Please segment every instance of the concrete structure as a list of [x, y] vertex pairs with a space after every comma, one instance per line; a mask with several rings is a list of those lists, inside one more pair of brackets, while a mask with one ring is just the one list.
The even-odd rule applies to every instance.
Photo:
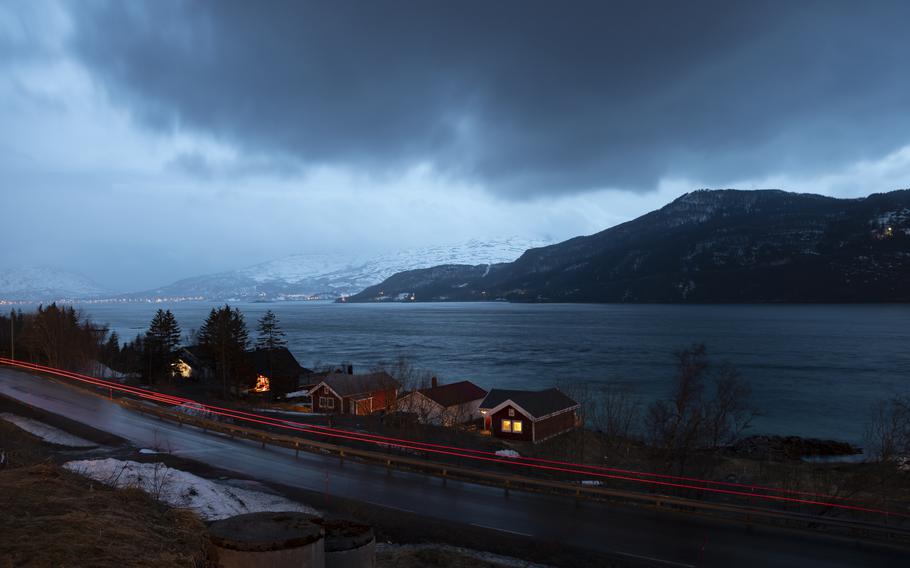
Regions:
[[322, 526], [316, 523], [317, 518], [299, 512], [265, 512], [241, 515], [214, 522], [209, 528], [212, 545], [212, 556], [217, 565], [223, 568], [260, 568], [266, 566], [273, 568], [321, 568], [325, 567], [324, 532]]
[[369, 525], [343, 520], [323, 520], [318, 522], [324, 527], [325, 568], [373, 568], [375, 564], [375, 539], [373, 531]]

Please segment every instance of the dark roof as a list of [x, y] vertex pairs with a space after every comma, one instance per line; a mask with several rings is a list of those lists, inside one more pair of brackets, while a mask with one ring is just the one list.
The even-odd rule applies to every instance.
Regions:
[[[276, 376], [297, 376], [304, 370], [290, 351], [286, 347], [282, 347], [271, 350], [271, 373]], [[269, 375], [270, 366], [270, 353], [268, 349], [256, 349], [246, 352], [249, 360], [257, 374]]]
[[191, 345], [180, 348], [185, 359], [190, 359], [186, 362], [191, 365], [204, 366], [214, 366], [214, 362], [210, 356], [209, 351], [204, 347], [200, 345]]
[[536, 418], [545, 416], [577, 406], [576, 402], [556, 388], [539, 391], [492, 389], [481, 403], [479, 408], [490, 409], [509, 399]]
[[376, 373], [349, 375], [351, 374], [331, 373], [322, 378], [322, 382], [324, 382], [334, 391], [340, 396], [345, 397], [360, 394], [365, 394], [378, 391], [383, 391], [392, 388], [396, 389], [400, 387], [400, 383], [387, 373], [381, 371]]
[[444, 407], [448, 407], [466, 403], [484, 398], [488, 392], [468, 380], [443, 385], [419, 390], [418, 392]]

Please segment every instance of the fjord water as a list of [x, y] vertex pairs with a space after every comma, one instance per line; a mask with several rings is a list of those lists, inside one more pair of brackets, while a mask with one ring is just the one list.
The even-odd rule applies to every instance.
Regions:
[[[761, 412], [751, 432], [822, 437], [861, 443], [873, 403], [898, 393], [910, 394], [910, 305], [691, 305], [458, 303], [410, 304], [340, 304], [303, 301], [299, 303], [239, 303], [253, 336], [256, 320], [269, 308], [278, 314], [291, 350], [302, 364], [309, 367], [350, 362], [361, 371], [406, 354], [417, 367], [433, 371], [446, 381], [469, 379], [486, 388], [540, 388], [575, 382], [608, 383], [632, 388], [643, 404], [669, 393], [674, 375], [674, 352], [696, 342], [705, 342], [713, 359], [734, 364], [752, 386], [754, 403]], [[107, 323], [126, 341], [145, 329], [158, 307], [172, 309], [185, 333], [200, 326], [212, 304], [183, 302], [171, 304], [96, 304], [80, 306], [98, 323]]]

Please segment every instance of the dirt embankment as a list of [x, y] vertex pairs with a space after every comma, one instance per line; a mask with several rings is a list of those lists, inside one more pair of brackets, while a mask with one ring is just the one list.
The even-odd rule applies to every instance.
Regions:
[[142, 566], [198, 566], [204, 562], [204, 525], [189, 512], [168, 508], [139, 490], [131, 489], [115, 490], [65, 470], [52, 463], [54, 448], [7, 422], [0, 420], [0, 449], [6, 456], [0, 471], [0, 567], [27, 566], [75, 567], [88, 565], [101, 567]]

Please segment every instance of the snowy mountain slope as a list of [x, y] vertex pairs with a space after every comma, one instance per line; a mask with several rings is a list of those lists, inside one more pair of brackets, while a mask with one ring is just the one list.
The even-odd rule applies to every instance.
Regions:
[[910, 302], [910, 190], [899, 190], [856, 199], [844, 199], [774, 190], [701, 190], [685, 194], [664, 207], [601, 232], [530, 250], [513, 262], [494, 265], [487, 271], [470, 263], [403, 272], [346, 300], [350, 301], [464, 301], [498, 299], [523, 302]]
[[152, 298], [202, 298], [212, 300], [243, 299], [294, 299], [307, 297], [332, 298], [353, 294], [378, 283], [398, 272], [444, 264], [492, 264], [513, 261], [528, 249], [550, 244], [544, 241], [513, 237], [489, 240], [472, 240], [464, 243], [411, 249], [375, 255], [346, 255], [319, 253], [293, 255], [233, 271], [184, 279], [164, 287], [129, 296]]
[[45, 267], [28, 267], [24, 268], [0, 270], [0, 300], [17, 301], [51, 301], [65, 299], [81, 299], [110, 294], [108, 290], [80, 274], [72, 272]]

